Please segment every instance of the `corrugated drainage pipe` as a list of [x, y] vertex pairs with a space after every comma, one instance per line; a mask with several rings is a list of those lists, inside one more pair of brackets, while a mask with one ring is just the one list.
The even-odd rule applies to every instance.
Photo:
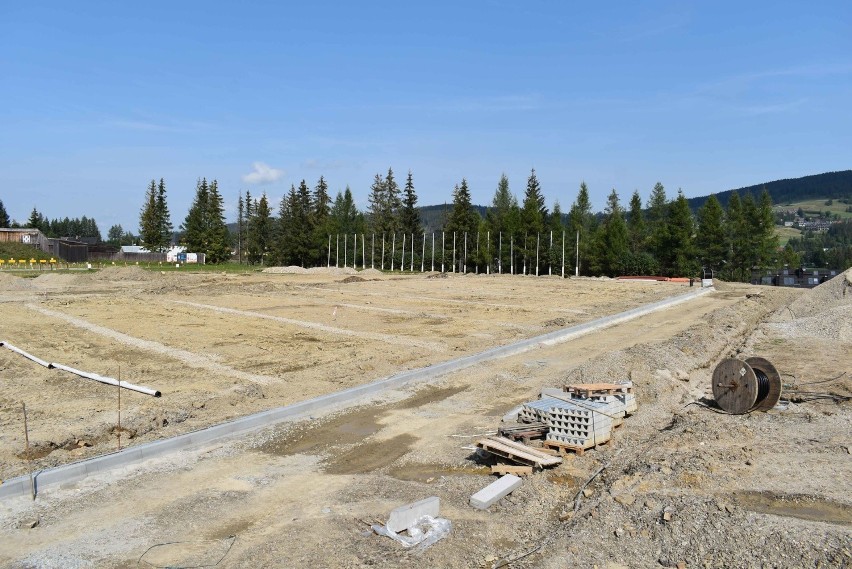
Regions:
[[120, 381], [113, 378], [102, 376], [98, 374], [85, 372], [60, 364], [50, 362], [49, 367], [59, 369], [85, 378], [94, 380], [99, 382], [132, 390], [156, 397], [161, 397], [160, 391], [128, 383], [124, 381]]

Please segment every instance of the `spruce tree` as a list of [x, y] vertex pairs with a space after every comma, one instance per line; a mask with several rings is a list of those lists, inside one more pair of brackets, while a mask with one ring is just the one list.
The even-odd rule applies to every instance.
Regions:
[[327, 241], [330, 230], [330, 213], [331, 199], [328, 193], [328, 186], [323, 176], [320, 177], [314, 189], [312, 201], [312, 211], [311, 222], [313, 230], [313, 234], [311, 238], [312, 255], [310, 261], [314, 265], [319, 265], [325, 263], [327, 252]]
[[155, 251], [165, 252], [171, 244], [172, 240], [173, 228], [167, 203], [165, 183], [162, 177], [158, 183], [156, 202], [156, 215], [158, 234], [158, 238]]
[[[193, 202], [181, 228], [184, 233], [182, 241], [188, 252], [203, 253], [207, 252], [208, 242], [208, 224], [209, 190], [208, 184], [205, 177], [197, 182], [196, 193]], [[156, 204], [154, 208], [156, 211]]]
[[360, 214], [357, 209], [349, 186], [347, 185], [343, 193], [338, 192], [331, 210], [332, 232], [335, 235], [340, 235], [358, 233], [364, 231], [363, 224], [359, 224]]
[[145, 247], [150, 251], [156, 251], [160, 241], [160, 236], [158, 223], [157, 200], [157, 190], [156, 181], [152, 179], [147, 189], [144, 204], [140, 213], [139, 229], [140, 237]]
[[[532, 264], [536, 262], [537, 256], [538, 239], [544, 230], [544, 224], [547, 212], [544, 197], [533, 168], [528, 179], [521, 212], [522, 229], [525, 235], [524, 251], [527, 258], [531, 274], [538, 274]], [[539, 262], [544, 260], [538, 255]]]
[[749, 228], [744, 214], [743, 205], [737, 192], [733, 192], [729, 198], [726, 219], [726, 231], [730, 248], [729, 258], [731, 267], [725, 276], [732, 280], [744, 280], [749, 263], [748, 256], [749, 237], [748, 236]]
[[264, 193], [259, 201], [255, 201], [252, 205], [252, 214], [249, 220], [247, 231], [247, 239], [249, 246], [247, 253], [250, 264], [264, 263], [266, 258], [269, 253], [273, 229], [273, 222], [270, 211], [266, 194]]
[[420, 215], [417, 206], [417, 197], [413, 182], [413, 177], [411, 171], [409, 170], [404, 190], [404, 194], [400, 216], [400, 223], [402, 232], [410, 236], [413, 235], [420, 236], [423, 232]]
[[31, 228], [37, 229], [43, 232], [48, 229], [49, 222], [45, 218], [37, 209], [35, 205], [26, 224], [26, 227]]
[[718, 273], [726, 262], [729, 250], [728, 236], [725, 230], [724, 219], [724, 210], [715, 195], [711, 195], [708, 199], [699, 209], [697, 213], [697, 220], [698, 226], [696, 238], [696, 244], [699, 256], [704, 266]]
[[237, 242], [238, 260], [241, 265], [243, 261], [243, 254], [245, 242], [245, 207], [242, 194], [239, 194], [237, 207], [238, 211], [237, 230]]
[[669, 201], [667, 198], [664, 187], [660, 182], [657, 182], [654, 187], [649, 198], [648, 205], [647, 221], [648, 231], [648, 248], [652, 255], [659, 261], [662, 266], [666, 266], [668, 254], [666, 250], [666, 244], [669, 238], [667, 234], [668, 228], [667, 224], [669, 209]]
[[569, 236], [575, 240], [579, 232], [579, 266], [581, 274], [591, 275], [599, 263], [599, 256], [596, 247], [596, 239], [597, 225], [592, 211], [588, 188], [586, 184], [582, 182], [577, 196], [569, 212]]
[[770, 195], [765, 186], [761, 193], [756, 212], [754, 223], [754, 230], [758, 237], [758, 266], [765, 268], [777, 265], [779, 242], [778, 236], [775, 232], [775, 219], [772, 207], [772, 200]]
[[661, 263], [664, 267], [668, 267], [668, 273], [675, 276], [687, 277], [696, 275], [699, 269], [696, 254], [694, 235], [694, 220], [688, 203], [682, 191], [678, 189], [678, 197], [670, 204], [667, 219], [667, 226], [665, 248], [666, 256]]
[[0, 202], [0, 228], [8, 228], [10, 225], [10, 219], [6, 209], [1, 199]]
[[626, 272], [627, 256], [629, 249], [627, 228], [617, 192], [614, 188], [608, 197], [605, 213], [605, 221], [603, 226], [601, 240], [603, 246], [601, 264], [604, 272], [608, 275], [613, 277]]
[[637, 255], [644, 251], [646, 235], [646, 228], [641, 198], [638, 190], [634, 190], [630, 203], [630, 209], [627, 222], [630, 248], [633, 254]]
[[389, 168], [384, 181], [386, 196], [383, 215], [386, 221], [388, 229], [392, 233], [396, 233], [401, 229], [400, 222], [400, 211], [402, 204], [400, 196], [400, 188], [395, 180], [392, 168]]
[[511, 193], [508, 179], [506, 175], [502, 174], [497, 186], [491, 205], [486, 214], [487, 229], [491, 232], [492, 258], [497, 260], [496, 270], [507, 271], [510, 266], [510, 242], [517, 234], [519, 223], [519, 207], [516, 197]]
[[376, 174], [372, 185], [368, 199], [369, 204], [368, 209], [370, 224], [372, 231], [377, 234], [382, 234], [390, 230], [388, 221], [385, 217], [385, 212], [387, 208], [386, 203], [388, 200], [385, 181], [380, 174]]
[[281, 197], [277, 219], [273, 222], [272, 237], [272, 241], [269, 264], [274, 265], [288, 266], [293, 264], [290, 246], [290, 232], [293, 226], [290, 203], [296, 201], [296, 193], [295, 186], [291, 185], [290, 192]]
[[223, 198], [218, 191], [218, 182], [214, 179], [209, 186], [206, 227], [207, 235], [207, 247], [205, 251], [208, 263], [217, 264], [228, 260], [231, 255], [230, 233], [225, 222]]
[[[453, 197], [453, 205], [445, 229], [450, 235], [455, 231], [457, 243], [457, 251], [462, 252], [464, 235], [466, 231], [469, 239], [475, 235], [479, 225], [480, 216], [474, 209], [471, 202], [471, 196], [466, 179], [462, 179], [461, 185], [454, 186]], [[462, 262], [462, 255], [457, 254], [456, 260], [457, 264]], [[469, 255], [471, 261], [473, 261], [473, 255]]]

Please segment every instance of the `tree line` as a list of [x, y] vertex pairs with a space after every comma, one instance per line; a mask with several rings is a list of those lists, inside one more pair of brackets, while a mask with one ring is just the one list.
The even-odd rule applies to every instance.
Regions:
[[22, 224], [10, 218], [1, 200], [0, 203], [0, 227], [19, 228], [36, 228], [48, 237], [53, 238], [67, 237], [73, 239], [83, 239], [99, 243], [101, 239], [101, 234], [95, 219], [84, 216], [80, 218], [59, 218], [49, 219], [34, 207], [27, 221]]

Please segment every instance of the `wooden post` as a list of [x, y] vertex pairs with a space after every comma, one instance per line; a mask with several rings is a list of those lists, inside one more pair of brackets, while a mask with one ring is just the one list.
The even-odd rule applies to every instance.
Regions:
[[118, 371], [118, 409], [117, 432], [118, 445], [118, 451], [122, 450], [121, 449], [121, 388], [120, 384], [121, 382], [120, 365]]
[[30, 482], [32, 499], [35, 500], [36, 496], [34, 481], [32, 470], [32, 459], [29, 442], [28, 433], [28, 423], [25, 403], [22, 402], [22, 407], [24, 420], [25, 432], [26, 456], [27, 454], [28, 467]]

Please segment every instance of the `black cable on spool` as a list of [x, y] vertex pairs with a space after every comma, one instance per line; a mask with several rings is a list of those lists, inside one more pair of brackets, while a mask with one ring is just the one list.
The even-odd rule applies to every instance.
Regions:
[[757, 368], [752, 368], [757, 380], [758, 391], [755, 406], [756, 406], [767, 397], [770, 389], [770, 382], [768, 376], [761, 370]]

